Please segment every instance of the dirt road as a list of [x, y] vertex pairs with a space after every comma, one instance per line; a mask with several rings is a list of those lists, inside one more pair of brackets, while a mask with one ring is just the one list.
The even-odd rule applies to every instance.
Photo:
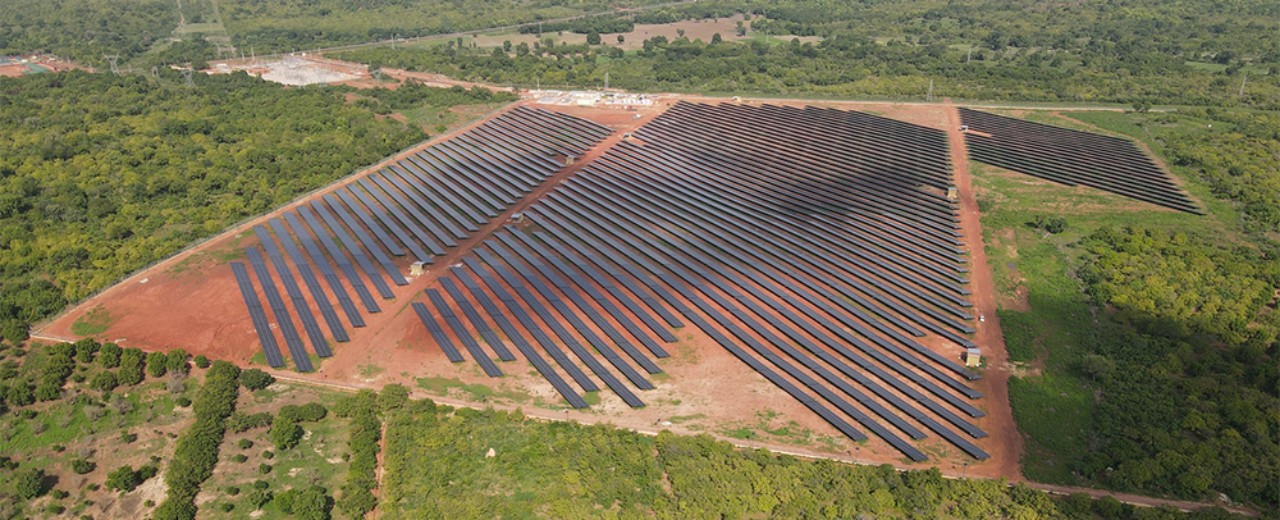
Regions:
[[1020, 468], [1023, 445], [1021, 436], [1013, 419], [1008, 392], [1009, 369], [1005, 344], [996, 310], [996, 291], [991, 270], [986, 257], [980, 216], [968, 163], [967, 151], [957, 108], [947, 100], [945, 108], [949, 124], [947, 130], [951, 156], [960, 203], [959, 214], [964, 243], [970, 254], [970, 286], [975, 312], [986, 317], [976, 325], [975, 342], [980, 346], [986, 365], [981, 389], [990, 405], [988, 412], [988, 431], [1001, 446], [992, 453], [992, 461], [1001, 468], [1000, 474], [1012, 482], [1024, 481]]

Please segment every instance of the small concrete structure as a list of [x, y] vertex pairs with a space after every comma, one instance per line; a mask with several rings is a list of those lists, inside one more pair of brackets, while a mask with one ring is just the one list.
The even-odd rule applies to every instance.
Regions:
[[967, 348], [964, 358], [966, 367], [979, 367], [981, 364], [981, 356], [979, 348]]
[[414, 261], [410, 266], [410, 275], [415, 277], [423, 275], [425, 263], [422, 261]]
[[951, 201], [956, 201], [958, 198], [958, 190], [956, 186], [949, 186], [947, 190], [946, 198]]

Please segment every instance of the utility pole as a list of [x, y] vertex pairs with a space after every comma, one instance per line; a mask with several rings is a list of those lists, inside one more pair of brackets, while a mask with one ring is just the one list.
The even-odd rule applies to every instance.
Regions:
[[189, 67], [181, 69], [184, 77], [184, 82], [187, 87], [193, 87], [194, 85], [192, 77], [193, 73], [193, 69]]
[[968, 64], [971, 62], [972, 54], [973, 47], [971, 45], [968, 49], [966, 60], [966, 64]]
[[118, 65], [118, 55], [104, 55], [104, 59], [108, 61], [112, 74], [116, 75], [120, 75], [120, 71]]
[[607, 91], [609, 88], [609, 72], [605, 71], [604, 85], [604, 89]]
[[934, 83], [935, 82], [931, 79], [930, 81], [927, 98], [928, 101], [931, 102], [933, 101]]
[[1238, 96], [1243, 98], [1247, 79], [1247, 70], [1243, 76]]

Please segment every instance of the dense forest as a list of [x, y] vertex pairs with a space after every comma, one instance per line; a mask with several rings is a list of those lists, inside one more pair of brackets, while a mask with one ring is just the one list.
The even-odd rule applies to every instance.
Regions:
[[[937, 469], [899, 472], [889, 466], [858, 466], [826, 461], [810, 461], [760, 450], [742, 450], [705, 436], [689, 437], [664, 432], [652, 437], [610, 427], [530, 420], [518, 412], [448, 408], [428, 401], [414, 401], [388, 415], [381, 515], [387, 519], [416, 518], [548, 517], [555, 518], [896, 518], [1147, 519], [1187, 517], [1169, 510], [1127, 507], [1111, 499], [1095, 501], [1082, 494], [1060, 500], [1023, 486], [1009, 487], [1002, 481], [944, 479]], [[1208, 510], [1190, 517], [1225, 518], [1221, 510]]]
[[23, 339], [27, 324], [46, 316], [129, 273], [247, 217], [267, 211], [425, 137], [422, 131], [389, 119], [378, 118], [368, 109], [344, 104], [340, 89], [287, 89], [243, 75], [199, 76], [194, 88], [185, 88], [177, 77], [161, 81], [101, 74], [69, 73], [0, 80], [0, 210], [0, 324], [6, 337]]
[[[722, 17], [739, 10], [752, 17], [739, 31], [759, 36], [746, 42], [670, 40], [660, 35], [647, 39], [641, 52], [623, 53], [607, 35], [599, 46], [556, 46], [553, 40], [508, 52], [452, 46], [421, 48], [373, 48], [343, 53], [342, 57], [373, 64], [439, 72], [474, 80], [520, 85], [599, 86], [608, 72], [611, 85], [636, 90], [839, 96], [925, 97], [932, 80], [935, 94], [963, 99], [1192, 105], [1237, 105], [1280, 109], [1280, 44], [1273, 36], [1280, 28], [1280, 8], [1271, 2], [1242, 2], [1220, 10], [1206, 10], [1207, 4], [1140, 2], [1133, 4], [1090, 3], [1080, 7], [1048, 8], [1035, 3], [977, 1], [915, 4], [853, 3], [838, 7], [802, 2], [740, 2], [729, 0], [646, 14], [652, 18]], [[563, 29], [581, 32], [610, 28], [595, 21], [564, 25]], [[794, 36], [818, 36], [821, 41], [800, 43]]]
[[168, 0], [76, 0], [52, 2], [44, 0], [8, 0], [0, 11], [0, 55], [48, 52], [94, 65], [104, 64], [103, 55], [119, 55], [125, 60], [146, 52], [155, 42], [168, 38], [178, 23], [179, 15], [174, 3]]

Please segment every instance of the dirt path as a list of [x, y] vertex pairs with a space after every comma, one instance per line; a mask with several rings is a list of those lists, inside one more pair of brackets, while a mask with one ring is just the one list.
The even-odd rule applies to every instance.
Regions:
[[1106, 496], [1112, 497], [1123, 503], [1144, 507], [1161, 507], [1166, 506], [1189, 512], [1208, 507], [1221, 507], [1229, 512], [1250, 517], [1257, 517], [1261, 516], [1258, 512], [1249, 508], [1180, 500], [1158, 498], [1087, 488], [1026, 482], [1029, 487], [1057, 495], [1068, 495], [1078, 493], [1084, 493], [1096, 499]]
[[969, 252], [971, 262], [969, 275], [975, 312], [985, 316], [985, 321], [975, 324], [977, 329], [974, 340], [980, 347], [986, 363], [981, 389], [990, 404], [987, 421], [988, 431], [1000, 445], [999, 449], [993, 450], [991, 462], [1000, 468], [1000, 474], [1013, 482], [1024, 481], [1020, 468], [1020, 460], [1023, 448], [1022, 438], [1013, 419], [1008, 392], [1009, 373], [1006, 348], [996, 312], [996, 291], [991, 270], [985, 252], [982, 227], [967, 156], [958, 110], [948, 99], [945, 108], [949, 124], [947, 131], [960, 205], [959, 214], [964, 243]]

